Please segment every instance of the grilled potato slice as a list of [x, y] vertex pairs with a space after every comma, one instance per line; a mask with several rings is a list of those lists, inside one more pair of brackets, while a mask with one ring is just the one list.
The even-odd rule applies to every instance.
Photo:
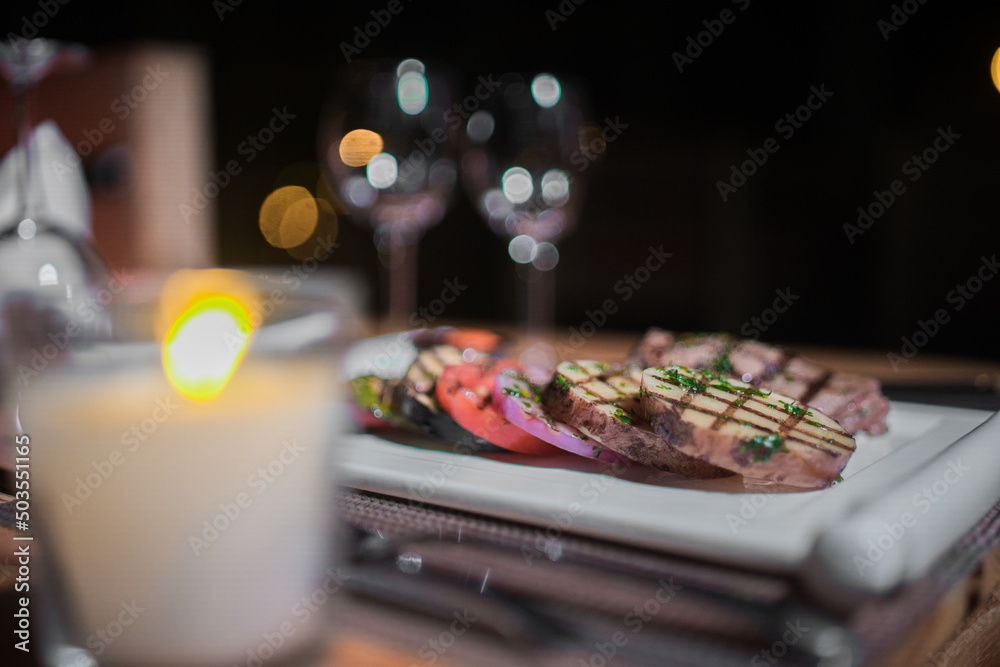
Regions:
[[841, 472], [855, 449], [855, 441], [835, 420], [817, 410], [810, 410], [796, 403], [795, 399], [773, 392], [762, 391], [735, 379], [719, 378], [716, 374], [693, 371], [680, 365], [666, 368], [646, 368], [641, 375], [642, 411], [649, 419], [653, 430], [667, 439], [672, 446], [691, 457], [707, 461], [745, 477], [772, 481], [797, 487], [822, 488], [831, 484]]

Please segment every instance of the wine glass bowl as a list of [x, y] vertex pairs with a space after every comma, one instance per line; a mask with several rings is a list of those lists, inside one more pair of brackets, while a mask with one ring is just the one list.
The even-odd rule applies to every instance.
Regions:
[[548, 73], [527, 76], [511, 73], [500, 77], [500, 92], [485, 101], [482, 108], [470, 115], [463, 129], [461, 170], [463, 186], [479, 213], [494, 232], [508, 240], [508, 253], [519, 267], [518, 273], [527, 288], [522, 299], [522, 322], [529, 328], [543, 328], [553, 325], [553, 272], [559, 261], [558, 243], [573, 231], [577, 223], [582, 197], [582, 171], [577, 166], [584, 129], [584, 106], [579, 86]]
[[413, 59], [396, 60], [356, 61], [340, 70], [320, 130], [320, 147], [325, 171], [337, 195], [353, 219], [372, 228], [380, 260], [389, 272], [389, 318], [400, 322], [416, 308], [416, 247], [426, 230], [440, 222], [449, 206], [457, 180], [455, 128], [446, 115], [452, 101], [452, 75], [442, 66]]

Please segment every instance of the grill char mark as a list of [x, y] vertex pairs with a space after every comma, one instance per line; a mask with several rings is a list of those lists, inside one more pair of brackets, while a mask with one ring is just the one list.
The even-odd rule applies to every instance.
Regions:
[[[826, 446], [792, 435], [793, 432], [806, 433], [796, 428], [803, 419], [808, 416], [806, 412], [792, 415], [782, 410], [783, 419], [774, 418], [774, 410], [771, 405], [760, 400], [758, 396], [752, 393], [734, 392], [744, 397], [741, 405], [734, 405], [737, 401], [725, 401], [728, 407], [722, 412], [718, 412], [692, 404], [695, 392], [685, 390], [678, 384], [660, 375], [654, 375], [656, 379], [679, 389], [683, 392], [679, 400], [663, 399], [678, 405], [681, 410], [690, 410], [717, 417], [710, 428], [717, 431], [726, 420], [722, 416], [730, 416], [738, 409], [742, 409], [775, 424], [775, 429], [781, 437], [824, 452], [828, 451], [831, 446], [851, 453], [856, 449], [832, 439], [826, 441]], [[841, 436], [851, 438], [849, 434], [841, 430], [821, 425], [823, 429]], [[767, 406], [766, 411], [761, 411], [746, 403], [755, 402]], [[710, 396], [714, 400], [722, 401], [722, 397]], [[760, 430], [765, 428], [757, 425], [750, 425]]]

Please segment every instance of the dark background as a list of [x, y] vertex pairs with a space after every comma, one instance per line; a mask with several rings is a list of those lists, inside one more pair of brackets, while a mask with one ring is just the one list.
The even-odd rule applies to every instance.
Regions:
[[[976, 274], [982, 259], [1000, 251], [997, 215], [1000, 97], [990, 78], [990, 61], [1000, 44], [1000, 3], [903, 2], [914, 14], [886, 40], [877, 23], [893, 14], [893, 2], [785, 3], [755, 1], [651, 4], [586, 0], [553, 28], [545, 11], [558, 11], [560, 2], [440, 3], [402, 1], [403, 8], [361, 54], [442, 59], [460, 68], [470, 91], [478, 75], [547, 70], [589, 81], [594, 121], [615, 117], [628, 126], [588, 173], [586, 203], [577, 232], [561, 244], [556, 322], [567, 334], [610, 297], [621, 307], [608, 319], [608, 328], [640, 331], [651, 324], [679, 330], [726, 330], [736, 333], [773, 304], [776, 289], [788, 289], [800, 298], [763, 336], [765, 340], [858, 346], [893, 352], [941, 307], [952, 318], [925, 346], [928, 351], [1000, 358], [992, 316], [1000, 302], [1000, 280], [990, 281], [960, 310], [946, 299], [949, 291]], [[72, 0], [41, 32], [103, 48], [147, 39], [203, 44], [212, 61], [216, 170], [233, 157], [240, 142], [263, 126], [276, 106], [299, 116], [218, 198], [219, 262], [224, 265], [295, 262], [263, 241], [256, 223], [260, 202], [276, 185], [317, 169], [316, 130], [335, 68], [345, 63], [339, 46], [388, 3], [242, 2], [220, 17], [212, 2], [95, 3]], [[454, 209], [420, 244], [420, 304], [428, 304], [452, 277], [470, 286], [445, 314], [460, 320], [510, 320], [516, 316], [517, 277], [502, 240], [488, 230], [459, 192]], [[329, 263], [359, 270], [372, 287], [371, 309], [385, 310], [377, 255], [366, 227], [341, 224], [341, 247]], [[908, 190], [852, 245], [842, 228], [897, 178]], [[772, 136], [781, 148], [725, 203], [715, 185]], [[671, 56], [728, 7], [737, 17], [681, 74]], [[650, 246], [662, 246], [674, 256], [627, 302], [612, 288], [644, 262]], [[949, 127], [961, 137], [918, 181], [910, 183], [901, 166]], [[813, 85], [834, 94], [789, 140], [775, 132], [775, 122], [805, 102]], [[7, 6], [4, 36], [36, 2]]]

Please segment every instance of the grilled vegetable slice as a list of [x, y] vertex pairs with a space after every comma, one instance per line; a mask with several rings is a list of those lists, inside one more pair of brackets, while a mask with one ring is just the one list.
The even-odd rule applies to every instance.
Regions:
[[821, 488], [830, 485], [843, 469], [855, 448], [855, 441], [836, 421], [817, 410], [810, 410], [796, 403], [795, 399], [773, 392], [762, 391], [736, 379], [719, 379], [716, 374], [692, 371], [682, 366], [672, 366], [668, 368], [647, 368], [642, 373], [642, 407], [654, 430], [666, 438], [678, 450], [749, 478], [768, 480], [798, 487]]
[[676, 449], [663, 437], [653, 431], [640, 412], [639, 383], [621, 367], [588, 360], [562, 363], [557, 366], [556, 373], [542, 394], [542, 403], [552, 416], [573, 426], [605, 447], [638, 462], [694, 478], [710, 478], [726, 476], [731, 473], [710, 463]]
[[497, 374], [503, 370], [516, 368], [517, 362], [506, 359], [487, 363], [466, 363], [447, 366], [441, 373], [436, 386], [436, 395], [439, 402], [458, 424], [475, 435], [506, 450], [527, 454], [552, 455], [560, 453], [559, 449], [510, 422], [493, 401], [493, 390]]
[[497, 374], [493, 390], [494, 403], [511, 423], [529, 433], [563, 450], [589, 458], [594, 458], [609, 462], [620, 462], [627, 459], [604, 447], [588, 436], [570, 425], [555, 419], [545, 412], [540, 403], [540, 398], [533, 387], [517, 368], [506, 368]]
[[499, 452], [504, 451], [483, 438], [470, 432], [458, 424], [448, 413], [443, 410], [435, 395], [436, 384], [439, 376], [446, 366], [464, 363], [462, 353], [455, 347], [448, 345], [438, 345], [420, 351], [415, 362], [409, 368], [404, 379], [403, 388], [403, 397], [401, 403], [403, 415], [427, 434], [461, 447], [480, 452]]

